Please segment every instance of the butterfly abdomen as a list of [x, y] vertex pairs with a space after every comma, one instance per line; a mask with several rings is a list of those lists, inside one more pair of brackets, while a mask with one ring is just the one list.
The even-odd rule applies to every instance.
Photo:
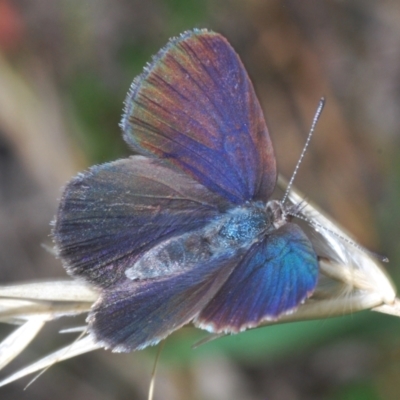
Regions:
[[148, 279], [176, 274], [191, 269], [195, 265], [201, 262], [210, 262], [226, 254], [231, 253], [241, 248], [248, 248], [264, 233], [272, 227], [272, 222], [269, 218], [264, 203], [258, 202], [243, 206], [235, 207], [201, 229], [169, 239], [152, 248], [136, 261], [133, 266], [126, 270], [125, 275], [132, 280]]

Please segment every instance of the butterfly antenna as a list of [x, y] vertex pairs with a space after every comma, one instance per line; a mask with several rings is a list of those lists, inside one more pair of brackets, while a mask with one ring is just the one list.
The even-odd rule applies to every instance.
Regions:
[[297, 174], [298, 170], [303, 159], [306, 151], [308, 147], [312, 136], [315, 130], [316, 125], [320, 117], [325, 104], [325, 99], [323, 96], [320, 100], [315, 114], [313, 120], [307, 139], [297, 163], [284, 195], [282, 202], [282, 205], [284, 205], [287, 199], [295, 178]]
[[357, 243], [350, 239], [346, 237], [341, 235], [335, 231], [328, 228], [320, 224], [301, 215], [297, 214], [293, 214], [289, 212], [288, 214], [294, 217], [304, 221], [318, 230], [319, 229], [324, 230], [330, 233], [336, 237], [342, 240], [348, 244], [364, 252], [373, 256], [383, 262], [387, 263], [389, 260], [387, 257], [369, 250]]

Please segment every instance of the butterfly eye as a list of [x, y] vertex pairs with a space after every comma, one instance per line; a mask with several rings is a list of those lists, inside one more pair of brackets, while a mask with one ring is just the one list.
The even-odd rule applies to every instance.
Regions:
[[275, 228], [278, 228], [285, 224], [288, 220], [287, 215], [285, 211], [281, 202], [277, 200], [272, 200], [268, 202], [266, 206], [266, 210], [267, 214]]

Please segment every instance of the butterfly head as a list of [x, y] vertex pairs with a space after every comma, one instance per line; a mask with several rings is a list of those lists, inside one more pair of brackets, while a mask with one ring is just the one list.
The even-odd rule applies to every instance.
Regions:
[[289, 220], [290, 216], [285, 208], [285, 207], [281, 201], [277, 200], [270, 200], [266, 205], [266, 211], [275, 229], [277, 229], [286, 224]]

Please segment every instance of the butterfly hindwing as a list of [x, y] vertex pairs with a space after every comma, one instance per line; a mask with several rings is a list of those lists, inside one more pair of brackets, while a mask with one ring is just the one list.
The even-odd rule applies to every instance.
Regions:
[[264, 237], [261, 241], [254, 244], [236, 267], [228, 279], [217, 293], [200, 313], [195, 322], [196, 326], [214, 332], [235, 333], [249, 328], [258, 326], [263, 320], [276, 320], [281, 315], [295, 310], [300, 304], [312, 294], [316, 285], [318, 276], [318, 260], [309, 240], [298, 225], [288, 223]]
[[128, 158], [94, 167], [88, 171], [75, 177], [66, 187], [60, 204], [53, 232], [56, 247], [68, 270], [73, 276], [81, 276], [91, 283], [103, 287], [110, 287], [125, 279], [125, 272], [139, 256], [162, 241], [174, 236], [203, 227], [229, 205], [224, 199], [204, 187], [183, 173], [161, 165], [158, 161], [140, 156]]
[[225, 253], [214, 258], [211, 262], [199, 263], [193, 268], [185, 272], [171, 276], [141, 281], [135, 281], [127, 280], [116, 288], [111, 290], [105, 290], [89, 315], [91, 330], [99, 342], [115, 351], [129, 351], [141, 349], [150, 345], [154, 345], [174, 331], [192, 320], [216, 293], [229, 276], [233, 268], [240, 261], [240, 253], [232, 254]]
[[198, 30], [185, 33], [169, 42], [154, 58], [151, 64], [147, 66], [143, 74], [136, 78], [126, 100], [125, 114], [121, 123], [125, 139], [135, 150], [144, 155], [162, 158], [175, 165], [211, 190], [223, 196], [233, 203], [240, 204], [249, 200], [266, 200], [273, 191], [276, 181], [276, 165], [272, 146], [262, 112], [251, 82], [240, 59], [228, 42], [221, 35], [203, 30]]

